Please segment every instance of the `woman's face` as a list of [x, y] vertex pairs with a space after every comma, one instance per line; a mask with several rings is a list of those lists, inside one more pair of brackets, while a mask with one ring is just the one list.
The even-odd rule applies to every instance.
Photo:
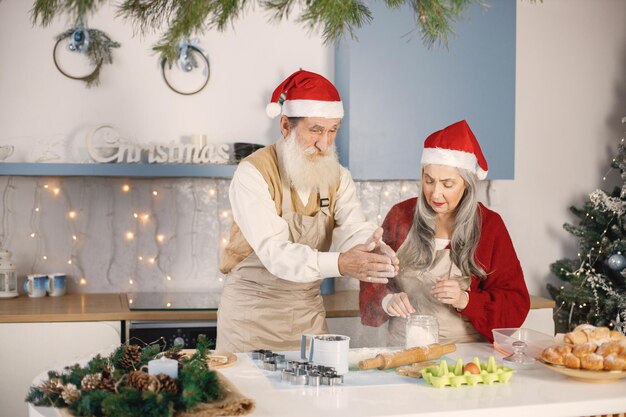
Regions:
[[424, 197], [431, 208], [439, 215], [445, 215], [454, 213], [462, 197], [466, 187], [465, 181], [461, 177], [457, 168], [444, 165], [433, 165], [425, 165], [422, 172], [422, 188]]

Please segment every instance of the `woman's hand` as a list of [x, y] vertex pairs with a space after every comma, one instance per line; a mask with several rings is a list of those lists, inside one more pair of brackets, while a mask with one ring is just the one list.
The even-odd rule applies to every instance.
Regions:
[[411, 304], [408, 297], [406, 293], [401, 292], [394, 294], [387, 305], [387, 311], [390, 316], [397, 316], [401, 317], [406, 318], [411, 314], [415, 312], [415, 310]]
[[431, 294], [442, 303], [451, 305], [457, 309], [460, 310], [464, 309], [467, 305], [469, 301], [469, 294], [460, 288], [459, 281], [442, 276], [438, 278], [435, 284], [431, 289]]

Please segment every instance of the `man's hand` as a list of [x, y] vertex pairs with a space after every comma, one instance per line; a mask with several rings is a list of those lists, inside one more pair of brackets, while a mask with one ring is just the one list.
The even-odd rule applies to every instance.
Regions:
[[387, 305], [387, 311], [390, 316], [398, 316], [404, 318], [410, 317], [409, 316], [416, 311], [411, 304], [409, 300], [408, 295], [404, 292], [394, 293]]
[[359, 279], [361, 281], [375, 283], [387, 283], [389, 278], [395, 277], [397, 266], [393, 265], [391, 258], [386, 255], [372, 252], [376, 247], [376, 242], [372, 241], [367, 244], [357, 245], [347, 251], [340, 254], [338, 264], [341, 276], [346, 275]]
[[399, 261], [394, 250], [382, 241], [383, 231], [382, 227], [378, 227], [373, 233], [371, 237], [366, 241], [366, 244], [376, 243], [373, 252], [389, 257], [394, 268], [396, 275], [399, 270]]

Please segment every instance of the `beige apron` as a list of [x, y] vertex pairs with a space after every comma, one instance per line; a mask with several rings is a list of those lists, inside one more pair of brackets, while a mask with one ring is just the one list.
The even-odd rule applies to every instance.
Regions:
[[[436, 250], [433, 266], [428, 271], [418, 271], [412, 268], [402, 269], [394, 281], [401, 291], [407, 294], [412, 305], [416, 310], [415, 314], [433, 315], [437, 318], [439, 326], [439, 343], [459, 343], [483, 341], [482, 337], [465, 316], [459, 314], [454, 307], [448, 304], [443, 304], [431, 295], [431, 289], [439, 276], [461, 276], [462, 274], [459, 268], [453, 264], [450, 255], [450, 249]], [[405, 331], [406, 319], [398, 317], [390, 317], [388, 328], [388, 346], [405, 346]], [[461, 289], [469, 292], [469, 279], [461, 282]]]
[[[299, 349], [301, 334], [324, 334], [328, 332], [325, 318], [326, 314], [320, 292], [320, 280], [304, 283], [290, 281], [279, 278], [269, 272], [254, 252], [230, 270], [226, 279], [218, 311], [217, 336], [216, 350], [236, 352], [245, 352], [257, 349], [268, 349], [280, 351]], [[282, 218], [289, 224], [290, 242], [304, 244], [320, 251], [328, 251], [331, 245], [332, 233], [328, 207], [323, 207], [313, 216], [308, 216], [294, 212], [290, 189], [283, 184]], [[328, 202], [328, 192], [320, 190], [319, 194], [320, 200]]]

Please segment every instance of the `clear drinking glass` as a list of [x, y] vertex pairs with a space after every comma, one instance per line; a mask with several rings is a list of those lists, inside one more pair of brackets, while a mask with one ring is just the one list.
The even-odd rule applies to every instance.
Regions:
[[407, 319], [406, 326], [406, 338], [405, 347], [408, 348], [419, 346], [426, 346], [434, 343], [438, 343], [439, 339], [439, 332], [438, 321], [434, 316], [426, 315], [412, 315]]

